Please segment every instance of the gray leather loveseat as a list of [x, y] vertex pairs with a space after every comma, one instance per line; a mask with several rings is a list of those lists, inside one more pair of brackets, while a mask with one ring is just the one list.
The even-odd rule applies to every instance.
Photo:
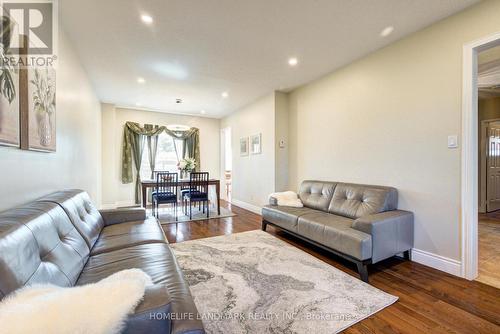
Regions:
[[379, 186], [317, 181], [303, 181], [298, 195], [304, 204], [303, 208], [276, 206], [274, 202], [264, 207], [262, 211], [262, 229], [266, 230], [268, 224], [278, 227], [298, 237], [356, 263], [361, 279], [368, 283], [368, 276], [367, 265], [375, 263], [403, 252], [406, 259], [410, 259], [410, 251], [413, 246], [414, 236], [414, 217], [412, 212], [397, 210], [398, 194], [395, 188]]
[[28, 204], [0, 213], [0, 299], [24, 285], [49, 283], [65, 287], [96, 282], [116, 272], [131, 268], [138, 268], [150, 275], [155, 285], [147, 288], [144, 298], [127, 320], [125, 333], [204, 333], [203, 326], [186, 282], [162, 230], [156, 218], [146, 218], [145, 209], [124, 209], [99, 211], [94, 207], [86, 193], [80, 190], [70, 190], [55, 193]]

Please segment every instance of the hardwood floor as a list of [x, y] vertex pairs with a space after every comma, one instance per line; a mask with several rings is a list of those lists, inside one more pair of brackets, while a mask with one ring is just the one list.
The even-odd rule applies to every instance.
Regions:
[[[422, 265], [396, 258], [392, 258], [369, 267], [371, 285], [399, 297], [398, 302], [345, 330], [343, 333], [500, 333], [500, 290], [476, 281], [468, 281]], [[184, 223], [163, 225], [168, 239], [171, 243], [260, 229], [261, 216], [223, 202], [223, 205], [238, 215], [234, 217]], [[347, 273], [357, 277], [356, 269], [354, 265], [334, 255], [308, 244], [272, 227], [268, 227], [268, 232]]]
[[478, 258], [478, 267], [479, 275], [476, 280], [483, 283], [499, 288], [500, 288], [500, 218], [499, 213], [496, 212], [492, 214], [479, 214], [479, 220], [478, 237], [479, 241]]

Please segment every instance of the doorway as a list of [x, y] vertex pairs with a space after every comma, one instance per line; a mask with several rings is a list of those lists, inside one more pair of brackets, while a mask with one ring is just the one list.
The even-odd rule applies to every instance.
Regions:
[[478, 120], [478, 54], [492, 48], [500, 45], [500, 33], [496, 33], [484, 38], [468, 43], [463, 46], [463, 79], [462, 122], [461, 181], [461, 276], [472, 281], [478, 277], [478, 240], [479, 188], [479, 130], [480, 124]]
[[478, 234], [478, 272], [477, 281], [500, 288], [500, 46], [495, 46], [477, 53], [477, 90], [478, 102], [479, 146], [479, 189], [478, 193], [479, 197]]

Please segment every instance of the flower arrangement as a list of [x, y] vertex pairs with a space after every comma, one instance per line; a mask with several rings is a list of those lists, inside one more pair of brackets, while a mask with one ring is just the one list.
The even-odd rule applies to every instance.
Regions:
[[179, 170], [185, 172], [189, 172], [193, 171], [196, 167], [196, 162], [194, 158], [185, 158], [181, 160], [180, 160], [178, 164], [177, 165]]

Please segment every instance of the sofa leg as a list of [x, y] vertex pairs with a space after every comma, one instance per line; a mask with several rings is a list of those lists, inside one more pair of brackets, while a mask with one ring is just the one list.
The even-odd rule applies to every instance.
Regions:
[[358, 262], [356, 263], [358, 272], [362, 281], [368, 283], [368, 272], [367, 265], [362, 263], [363, 262]]
[[262, 231], [266, 231], [267, 223], [264, 219], [262, 222], [262, 226], [261, 227]]
[[412, 260], [411, 257], [411, 250], [406, 250], [408, 251], [403, 252], [403, 258], [406, 260], [410, 261]]

